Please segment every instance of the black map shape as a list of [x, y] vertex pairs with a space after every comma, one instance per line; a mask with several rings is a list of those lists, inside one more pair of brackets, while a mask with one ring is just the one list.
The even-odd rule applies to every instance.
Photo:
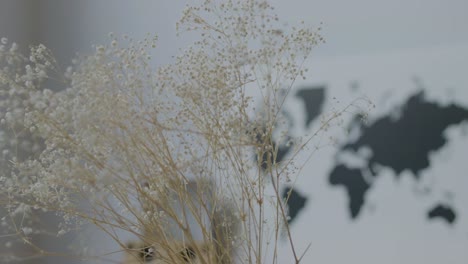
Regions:
[[398, 175], [405, 170], [410, 170], [417, 177], [419, 177], [418, 173], [429, 166], [429, 153], [439, 149], [447, 143], [442, 132], [451, 125], [458, 124], [465, 120], [468, 120], [468, 109], [463, 108], [452, 104], [448, 106], [440, 106], [435, 103], [425, 101], [424, 92], [420, 92], [408, 99], [402, 109], [401, 117], [395, 120], [388, 116], [381, 118], [369, 126], [361, 127], [362, 134], [356, 142], [344, 146], [341, 150], [352, 150], [356, 151], [363, 147], [367, 146], [371, 149], [373, 154], [368, 163], [368, 167], [371, 169], [377, 164], [389, 167]]
[[356, 218], [358, 215], [364, 203], [364, 199], [365, 193], [369, 190], [370, 186], [365, 180], [360, 169], [350, 169], [344, 165], [340, 165], [335, 167], [331, 173], [329, 179], [329, 183], [332, 185], [343, 185], [348, 193], [348, 200], [350, 213], [352, 218]]
[[[264, 129], [260, 130], [262, 131], [255, 131], [255, 137], [258, 143], [261, 143], [266, 140], [271, 140], [272, 149], [275, 150], [277, 149], [277, 152], [275, 153], [272, 151], [268, 151], [264, 152], [261, 158], [261, 161], [260, 165], [263, 171], [266, 171], [270, 164], [277, 163], [281, 162], [286, 156], [289, 152], [293, 146], [291, 145], [281, 144], [277, 145], [279, 144], [274, 140], [270, 139], [266, 139], [261, 135], [264, 135]], [[256, 155], [254, 160], [258, 161], [259, 159], [258, 155]], [[287, 140], [290, 140], [289, 136]]]
[[[288, 224], [291, 224], [296, 218], [299, 213], [304, 207], [307, 201], [307, 198], [303, 196], [298, 192], [296, 191], [291, 187], [285, 187], [283, 190], [282, 197], [283, 199], [287, 199], [288, 212], [289, 216], [288, 220]], [[288, 200], [288, 196], [289, 194], [289, 198]]]
[[[468, 110], [453, 104], [446, 106], [442, 106], [425, 100], [423, 91], [412, 96], [404, 104], [399, 118], [393, 118], [386, 116], [377, 120], [368, 126], [364, 126], [360, 123], [361, 136], [353, 143], [344, 145], [341, 150], [357, 151], [362, 147], [370, 147], [372, 154], [364, 169], [370, 170], [375, 177], [377, 174], [371, 170], [377, 165], [385, 166], [393, 169], [397, 176], [404, 170], [410, 170], [418, 180], [419, 172], [429, 166], [429, 152], [438, 150], [447, 143], [443, 133], [450, 125], [458, 124], [468, 119]], [[329, 182], [333, 185], [343, 185], [347, 190], [349, 197], [349, 208], [352, 218], [357, 217], [363, 205], [365, 192], [371, 187], [365, 182], [360, 169], [349, 169], [342, 165], [337, 165], [332, 171], [329, 177]]]
[[456, 219], [456, 215], [454, 210], [450, 207], [446, 205], [440, 204], [439, 204], [434, 207], [428, 212], [427, 217], [428, 219], [441, 218], [446, 221], [450, 224], [453, 224]]
[[299, 89], [297, 93], [296, 92], [296, 97], [300, 98], [304, 101], [306, 113], [306, 120], [305, 124], [307, 128], [317, 116], [321, 113], [323, 104], [325, 99], [325, 89], [324, 85], [319, 87]]
[[[325, 89], [324, 85], [319, 87], [308, 87], [302, 88], [297, 90], [296, 96], [300, 98], [304, 101], [306, 113], [307, 115], [306, 119], [305, 126], [309, 126], [312, 121], [317, 118], [321, 111], [322, 105], [324, 104], [325, 96]], [[261, 142], [265, 140], [272, 140], [272, 145], [273, 149], [278, 149], [276, 156], [272, 154], [274, 153], [265, 152], [261, 158], [261, 167], [264, 171], [268, 168], [269, 164], [278, 163], [282, 161], [293, 147], [292, 145], [288, 145], [284, 143], [278, 142], [269, 138], [267, 139], [262, 138], [265, 128], [260, 131], [254, 131], [257, 142]], [[283, 109], [284, 111], [283, 115], [289, 119], [289, 126], [293, 126], [293, 118], [289, 112]], [[291, 140], [291, 136], [288, 136], [287, 141]], [[255, 156], [256, 160], [258, 161], [259, 157]], [[273, 161], [273, 156], [275, 158]]]

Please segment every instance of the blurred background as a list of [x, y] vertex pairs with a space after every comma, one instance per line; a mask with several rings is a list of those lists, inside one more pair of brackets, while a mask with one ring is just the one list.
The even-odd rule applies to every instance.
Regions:
[[[294, 25], [301, 20], [313, 27], [322, 26], [326, 42], [316, 48], [309, 63], [309, 79], [297, 83], [284, 109], [292, 120], [290, 129], [293, 136], [305, 135], [320, 127], [320, 116], [350, 103], [354, 99], [366, 95], [375, 105], [375, 109], [363, 111], [369, 114], [365, 123], [356, 121], [361, 115], [359, 107], [348, 112], [341, 123], [324, 138], [318, 138], [314, 144], [320, 147], [305, 166], [294, 185], [283, 186], [283, 190], [294, 190], [289, 204], [292, 234], [300, 251], [311, 245], [302, 263], [465, 263], [468, 258], [468, 124], [468, 18], [468, 2], [463, 0], [400, 0], [386, 1], [364, 0], [351, 1], [337, 0], [293, 0], [287, 1], [273, 0], [273, 4], [282, 21]], [[23, 46], [42, 43], [51, 49], [65, 68], [77, 53], [85, 54], [93, 51], [92, 45], [107, 43], [109, 31], [141, 40], [148, 33], [159, 35], [159, 46], [154, 52], [154, 66], [170, 63], [174, 55], [192, 41], [194, 36], [176, 37], [175, 26], [187, 1], [160, 0], [156, 1], [92, 0], [73, 1], [53, 0], [2, 0], [0, 4], [0, 35]], [[115, 245], [89, 231], [89, 246], [100, 245], [104, 250], [115, 251]], [[280, 263], [293, 263], [285, 240], [281, 246]], [[44, 260], [33, 260], [23, 263], [75, 263], [69, 259], [51, 258]], [[63, 248], [75, 238], [67, 237], [67, 243], [59, 242]], [[51, 241], [41, 242], [48, 247]]]

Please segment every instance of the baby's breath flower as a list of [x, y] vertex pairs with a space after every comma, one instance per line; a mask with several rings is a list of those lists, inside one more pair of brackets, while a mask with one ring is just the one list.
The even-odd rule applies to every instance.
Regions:
[[25, 235], [27, 236], [33, 233], [33, 229], [29, 227], [22, 227], [22, 230], [24, 234]]
[[[305, 77], [307, 69], [301, 68], [314, 46], [323, 41], [316, 29], [284, 27], [267, 1], [205, 1], [198, 6], [187, 7], [176, 27], [179, 32], [192, 31], [201, 37], [175, 59], [175, 63], [155, 69], [151, 67], [150, 49], [156, 47], [157, 38], [149, 35], [139, 42], [125, 36], [120, 38], [110, 33], [110, 44], [96, 46], [93, 55], [74, 59], [66, 70], [60, 69], [51, 52], [42, 44], [32, 47], [28, 55], [19, 54], [17, 45], [4, 38], [0, 39], [0, 145], [1, 151], [0, 198], [8, 197], [6, 206], [11, 220], [2, 220], [9, 232], [16, 233], [23, 237], [41, 233], [28, 219], [37, 215], [35, 211], [54, 212], [63, 218], [57, 230], [47, 233], [62, 236], [70, 230], [91, 222], [115, 239], [117, 229], [139, 235], [142, 241], [166, 242], [181, 232], [184, 241], [194, 241], [188, 221], [190, 213], [202, 232], [204, 241], [213, 241], [220, 231], [241, 225], [241, 233], [228, 232], [218, 255], [228, 255], [234, 246], [244, 247], [242, 251], [258, 257], [253, 263], [262, 263], [262, 242], [272, 237], [278, 238], [281, 227], [288, 219], [278, 188], [273, 195], [265, 195], [268, 184], [279, 184], [285, 170], [274, 170], [274, 166], [289, 166], [275, 163], [273, 158], [278, 150], [271, 140], [275, 135], [285, 141], [292, 142], [282, 124], [281, 109], [284, 101], [283, 88], [292, 86], [298, 77]], [[270, 203], [281, 212], [274, 221], [255, 215]], [[253, 153], [272, 161], [263, 172], [252, 157]], [[229, 208], [233, 212], [211, 222], [213, 231], [206, 227], [204, 217], [212, 218]], [[52, 81], [63, 88], [56, 90], [47, 89]], [[221, 209], [219, 204], [233, 204]], [[194, 188], [194, 182], [204, 188]], [[255, 110], [260, 103], [262, 111]], [[273, 237], [267, 232], [277, 232]]]

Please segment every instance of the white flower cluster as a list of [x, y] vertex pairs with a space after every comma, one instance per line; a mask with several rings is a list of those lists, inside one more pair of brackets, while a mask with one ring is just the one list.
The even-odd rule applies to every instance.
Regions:
[[[280, 26], [272, 7], [265, 1], [206, 1], [198, 7], [188, 7], [177, 25], [179, 31], [189, 30], [199, 32], [201, 38], [177, 58], [174, 64], [156, 69], [152, 69], [149, 50], [156, 47], [156, 38], [149, 36], [141, 41], [133, 41], [127, 37], [119, 38], [111, 34], [110, 45], [97, 46], [94, 55], [79, 58], [65, 72], [59, 69], [50, 51], [42, 45], [31, 48], [29, 56], [22, 55], [15, 44], [1, 38], [0, 53], [0, 142], [2, 171], [0, 196], [9, 214], [2, 224], [10, 226], [20, 236], [27, 236], [36, 232], [23, 218], [34, 215], [31, 211], [57, 212], [65, 219], [57, 235], [65, 235], [68, 225], [84, 220], [94, 224], [112, 236], [116, 228], [135, 234], [147, 229], [150, 221], [152, 231], [164, 231], [162, 218], [171, 218], [184, 229], [184, 222], [177, 219], [171, 198], [188, 199], [184, 194], [189, 179], [208, 178], [225, 188], [218, 191], [227, 196], [240, 191], [240, 197], [232, 196], [240, 222], [244, 222], [249, 233], [238, 237], [264, 239], [262, 224], [267, 220], [248, 215], [256, 214], [264, 204], [264, 174], [252, 158], [252, 151], [261, 158], [265, 152], [273, 150], [270, 139], [259, 142], [254, 132], [259, 121], [264, 132], [263, 138], [270, 137], [282, 103], [278, 99], [279, 89], [290, 89], [296, 77], [305, 77], [306, 70], [301, 65], [316, 44], [323, 41], [316, 31], [305, 28], [286, 29]], [[265, 110], [261, 118], [254, 115], [251, 95], [259, 91], [263, 96], [260, 102]], [[262, 258], [260, 243], [247, 243], [246, 256]], [[50, 81], [58, 82], [63, 88], [56, 91], [47, 89]], [[282, 211], [280, 193], [276, 190], [277, 199], [271, 199]], [[257, 231], [247, 227], [248, 221], [258, 221]], [[285, 220], [276, 222], [276, 232], [281, 232], [279, 225]], [[142, 210], [142, 202], [153, 205]]]

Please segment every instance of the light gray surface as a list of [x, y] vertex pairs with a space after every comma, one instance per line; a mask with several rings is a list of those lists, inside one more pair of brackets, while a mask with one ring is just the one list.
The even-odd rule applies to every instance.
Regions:
[[[294, 0], [288, 1], [274, 0], [272, 2], [283, 20], [294, 22], [302, 19], [313, 26], [323, 22], [323, 34], [328, 42], [317, 49], [316, 56], [339, 56], [436, 46], [458, 43], [468, 43], [468, 17], [465, 12], [468, 8], [468, 2], [463, 0], [440, 1], [436, 0], [411, 0], [383, 1], [361, 0], [354, 1], [334, 0]], [[147, 1], [104, 0], [98, 1], [87, 0], [77, 1], [65, 0], [19, 1], [3, 0], [0, 4], [0, 33], [14, 39], [18, 36], [26, 36], [30, 35], [54, 49], [63, 60], [78, 51], [89, 51], [92, 44], [106, 42], [108, 32], [114, 32], [118, 34], [127, 34], [136, 38], [142, 37], [147, 33], [157, 33], [160, 37], [160, 48], [158, 53], [164, 56], [159, 60], [164, 61], [177, 52], [177, 48], [184, 47], [183, 41], [175, 37], [175, 23], [180, 16], [181, 11], [187, 1], [173, 1], [169, 0]]]

